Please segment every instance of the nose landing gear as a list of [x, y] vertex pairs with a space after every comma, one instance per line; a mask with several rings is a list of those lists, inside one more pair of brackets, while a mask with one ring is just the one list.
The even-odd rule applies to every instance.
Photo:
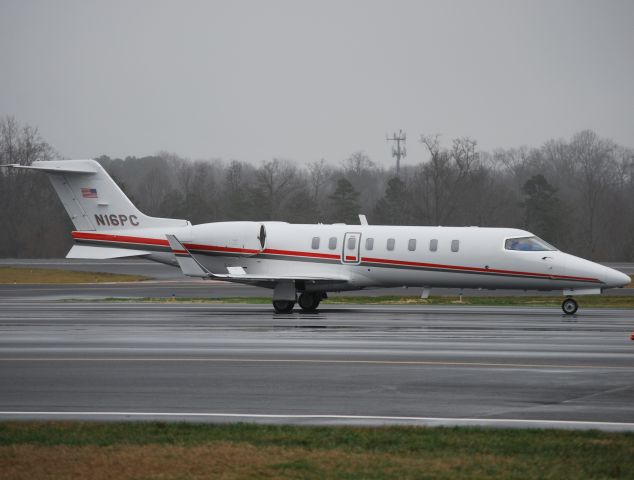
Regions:
[[573, 315], [578, 309], [578, 303], [572, 298], [568, 297], [562, 303], [562, 307], [561, 305], [563, 312], [567, 315]]

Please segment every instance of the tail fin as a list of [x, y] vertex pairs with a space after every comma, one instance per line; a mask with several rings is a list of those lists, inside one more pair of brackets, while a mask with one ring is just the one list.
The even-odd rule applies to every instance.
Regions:
[[189, 225], [189, 221], [183, 220], [159, 218], [146, 216], [137, 209], [99, 163], [93, 160], [59, 160], [34, 162], [31, 166], [13, 165], [5, 165], [5, 167], [38, 170], [47, 173], [52, 184], [77, 230], [115, 230], [135, 228], [143, 228], [180, 227]]

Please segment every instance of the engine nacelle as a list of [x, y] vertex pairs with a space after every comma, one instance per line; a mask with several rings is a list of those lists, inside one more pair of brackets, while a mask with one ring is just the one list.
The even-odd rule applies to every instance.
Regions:
[[266, 244], [266, 230], [263, 224], [256, 222], [248, 222], [219, 222], [210, 224], [194, 225], [191, 230], [191, 242], [194, 244], [206, 245], [231, 249], [236, 249], [237, 253], [248, 254], [254, 255], [262, 251]]

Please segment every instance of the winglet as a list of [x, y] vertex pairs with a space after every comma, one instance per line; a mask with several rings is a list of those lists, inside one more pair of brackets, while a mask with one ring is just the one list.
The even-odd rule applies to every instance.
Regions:
[[174, 235], [166, 234], [166, 237], [180, 267], [184, 275], [194, 277], [202, 277], [207, 278], [213, 275], [207, 270], [197, 261], [192, 257], [190, 253]]

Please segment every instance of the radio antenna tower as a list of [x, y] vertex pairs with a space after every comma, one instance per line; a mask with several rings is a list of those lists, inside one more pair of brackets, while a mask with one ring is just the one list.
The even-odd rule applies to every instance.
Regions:
[[406, 134], [400, 130], [398, 134], [394, 133], [392, 137], [386, 136], [386, 142], [393, 142], [396, 144], [392, 148], [392, 156], [396, 158], [396, 176], [399, 177], [400, 175], [400, 164], [401, 158], [406, 157], [406, 150], [405, 146], [406, 138]]

